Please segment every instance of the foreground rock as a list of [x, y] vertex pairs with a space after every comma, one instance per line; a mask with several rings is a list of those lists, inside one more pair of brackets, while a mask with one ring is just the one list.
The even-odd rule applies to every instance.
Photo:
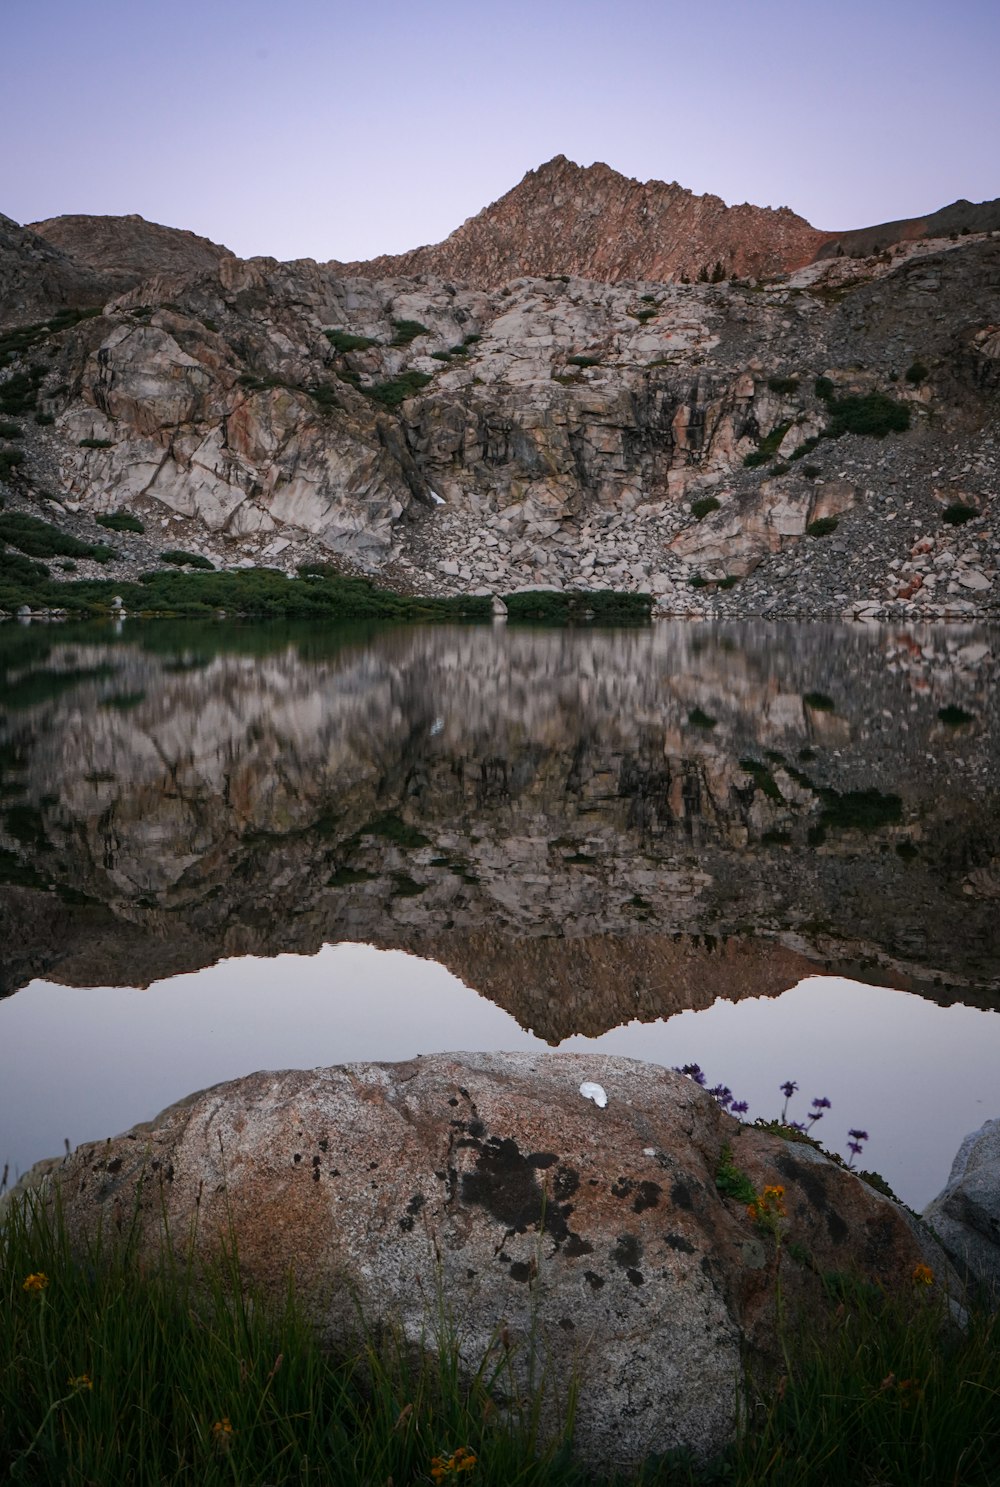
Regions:
[[[784, 1189], [782, 1268], [782, 1296], [789, 1315], [822, 1325], [818, 1275], [851, 1270], [888, 1287], [910, 1286], [914, 1265], [929, 1261], [940, 1276], [941, 1258], [903, 1211], [810, 1147], [737, 1124], [701, 1088], [675, 1073], [626, 1059], [572, 1055], [440, 1054], [397, 1065], [377, 1064], [256, 1075], [195, 1095], [120, 1138], [80, 1148], [48, 1172], [47, 1191], [58, 1185], [70, 1234], [78, 1237], [137, 1218], [141, 1244], [155, 1250], [164, 1220], [178, 1237], [194, 1231], [203, 1254], [233, 1229], [248, 1280], [280, 1301], [292, 1269], [299, 1294], [329, 1341], [341, 1339], [357, 1327], [357, 1307], [371, 1323], [394, 1318], [414, 1344], [427, 1345], [446, 1312], [472, 1368], [493, 1348], [498, 1368], [508, 1348], [515, 1377], [526, 1383], [532, 1359], [547, 1368], [546, 1404], [552, 1421], [575, 1371], [579, 1379], [575, 1449], [595, 1470], [632, 1465], [648, 1454], [684, 1444], [706, 1458], [733, 1437], [745, 1358], [764, 1367], [775, 1358], [775, 1235], [749, 1219], [745, 1201], [721, 1197], [715, 1180], [726, 1146], [759, 1193], [770, 1184]], [[607, 1095], [606, 1107], [582, 1095], [581, 1085], [598, 1084]]]
[[992, 1295], [994, 1304], [1000, 1304], [1000, 1119], [989, 1120], [980, 1128], [966, 1137], [956, 1155], [946, 1187], [925, 1211], [925, 1217], [960, 1269]]

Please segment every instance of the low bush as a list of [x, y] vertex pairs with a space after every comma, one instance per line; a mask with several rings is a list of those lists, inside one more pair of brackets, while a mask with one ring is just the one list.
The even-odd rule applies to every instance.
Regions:
[[567, 364], [583, 368], [599, 366], [601, 362], [599, 357], [582, 354], [580, 355], [572, 355], [567, 358]]
[[210, 571], [216, 571], [213, 563], [202, 554], [194, 554], [181, 550], [169, 550], [159, 553], [160, 561], [178, 567], [187, 567]]
[[326, 329], [324, 334], [337, 354], [345, 354], [350, 352], [367, 350], [378, 345], [377, 341], [368, 337], [347, 332], [340, 329]]
[[806, 532], [810, 537], [817, 538], [832, 534], [838, 527], [839, 523], [836, 517], [821, 517], [807, 525]]
[[822, 474], [822, 467], [811, 463], [807, 463], [802, 468], [801, 474], [808, 479], [814, 479]]
[[112, 513], [97, 515], [96, 520], [97, 524], [114, 531], [141, 534], [145, 533], [145, 526], [138, 518], [125, 511], [117, 511]]
[[510, 621], [537, 621], [560, 624], [574, 623], [615, 624], [647, 623], [652, 607], [652, 596], [607, 590], [587, 591], [538, 591], [503, 595]]
[[13, 469], [25, 463], [25, 455], [22, 449], [11, 448], [0, 449], [0, 478]]
[[847, 433], [867, 437], [882, 438], [893, 432], [905, 432], [910, 426], [911, 416], [909, 406], [879, 392], [873, 392], [865, 395], [849, 395], [842, 398], [832, 398], [827, 402], [831, 420], [825, 432], [827, 437], [836, 438]]
[[797, 392], [799, 384], [798, 379], [794, 377], [773, 376], [768, 378], [767, 386], [771, 391], [781, 395], [791, 395]]
[[60, 556], [93, 559], [104, 563], [115, 554], [113, 549], [102, 544], [92, 544], [84, 542], [40, 519], [22, 513], [0, 513], [0, 540], [30, 557], [45, 558]]
[[391, 343], [392, 347], [403, 347], [409, 345], [419, 336], [432, 334], [428, 328], [421, 323], [414, 320], [404, 319], [397, 320], [393, 319], [392, 324], [394, 335]]
[[957, 502], [949, 505], [942, 513], [942, 520], [947, 524], [956, 526], [961, 525], [976, 518], [979, 514], [976, 508], [961, 502]]
[[7, 421], [0, 421], [0, 437], [7, 439], [17, 439], [23, 437], [23, 429], [19, 424]]
[[691, 513], [699, 522], [712, 512], [719, 509], [721, 504], [717, 498], [712, 496], [697, 499], [691, 503]]
[[790, 420], [779, 424], [767, 435], [761, 439], [756, 450], [747, 455], [742, 463], [748, 468], [757, 468], [769, 462], [777, 453], [779, 447], [792, 425]]
[[388, 409], [394, 409], [426, 387], [432, 380], [431, 375], [415, 370], [409, 370], [392, 379], [361, 389], [367, 397]]
[[925, 365], [918, 361], [914, 361], [907, 369], [904, 374], [906, 381], [914, 385], [919, 385], [925, 381], [929, 375], [929, 370]]
[[91, 437], [78, 440], [80, 448], [97, 449], [104, 449], [112, 447], [113, 440]]

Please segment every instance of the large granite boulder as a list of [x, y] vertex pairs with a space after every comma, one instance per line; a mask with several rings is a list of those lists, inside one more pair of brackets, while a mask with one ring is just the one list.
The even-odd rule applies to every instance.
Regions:
[[[509, 1350], [515, 1374], [546, 1373], [548, 1407], [556, 1411], [575, 1371], [579, 1384], [574, 1447], [595, 1470], [632, 1465], [648, 1454], [684, 1444], [706, 1458], [733, 1437], [747, 1358], [759, 1369], [776, 1360], [775, 1291], [780, 1262], [782, 1303], [793, 1328], [803, 1316], [821, 1326], [820, 1273], [853, 1270], [886, 1287], [911, 1285], [914, 1265], [929, 1262], [940, 1273], [942, 1257], [903, 1210], [807, 1145], [741, 1125], [691, 1080], [655, 1066], [609, 1056], [501, 1054], [438, 1054], [401, 1063], [258, 1074], [194, 1095], [122, 1137], [78, 1148], [43, 1179], [43, 1192], [58, 1186], [71, 1235], [136, 1224], [141, 1243], [154, 1251], [166, 1221], [176, 1238], [193, 1232], [207, 1254], [233, 1230], [244, 1274], [268, 1296], [283, 1298], [291, 1268], [300, 1297], [332, 1343], [357, 1329], [359, 1311], [372, 1324], [394, 1319], [414, 1344], [427, 1346], [445, 1315], [471, 1368], [491, 1349]], [[744, 1195], [723, 1197], [715, 1179], [728, 1159], [762, 1193], [771, 1186], [769, 1222], [754, 1222]]]
[[965, 1137], [955, 1157], [947, 1185], [925, 1210], [924, 1216], [961, 1271], [991, 1294], [994, 1304], [1000, 1304], [1000, 1119], [993, 1119]]

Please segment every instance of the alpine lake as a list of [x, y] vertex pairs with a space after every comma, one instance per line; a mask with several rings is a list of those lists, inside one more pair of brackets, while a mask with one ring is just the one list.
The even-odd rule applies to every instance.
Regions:
[[603, 1050], [675, 1067], [695, 1063], [749, 1107], [746, 1119], [779, 1117], [792, 1080], [786, 1118], [806, 1122], [813, 1098], [831, 1102], [812, 1133], [847, 1160], [849, 1128], [869, 1133], [855, 1165], [878, 1172], [916, 1209], [942, 1189], [961, 1137], [1000, 1113], [1000, 632], [985, 627], [665, 622], [637, 629], [547, 629], [515, 625], [357, 626], [122, 621], [85, 625], [0, 626], [0, 1166], [11, 1181], [38, 1159], [126, 1129], [194, 1090], [262, 1068], [310, 1067], [460, 1049]]

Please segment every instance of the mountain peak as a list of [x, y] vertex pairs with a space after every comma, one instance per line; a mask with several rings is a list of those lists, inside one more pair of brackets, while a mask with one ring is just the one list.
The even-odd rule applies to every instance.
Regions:
[[716, 195], [699, 196], [675, 182], [639, 181], [622, 175], [602, 161], [583, 167], [560, 153], [531, 171], [501, 198], [464, 223], [442, 243], [339, 268], [373, 277], [433, 274], [489, 289], [519, 277], [566, 273], [599, 281], [639, 280], [664, 281], [714, 274], [767, 275], [809, 263], [828, 236], [786, 208], [729, 207]]

